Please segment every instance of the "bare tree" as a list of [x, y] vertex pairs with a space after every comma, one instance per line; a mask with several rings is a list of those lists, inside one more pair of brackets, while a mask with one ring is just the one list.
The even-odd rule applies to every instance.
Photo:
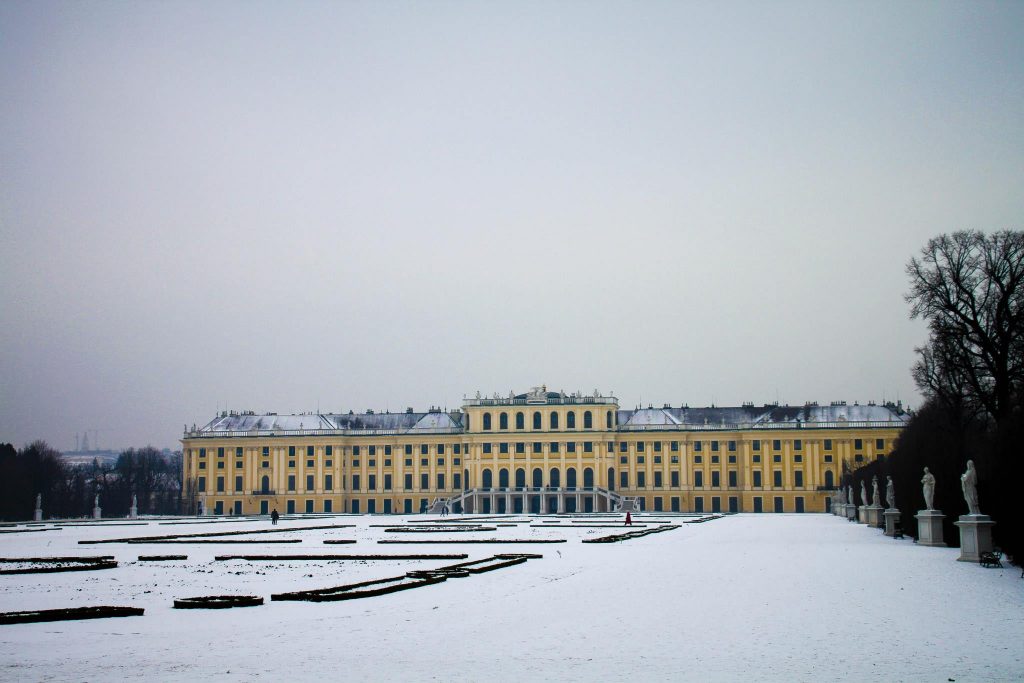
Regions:
[[921, 257], [912, 259], [906, 268], [912, 287], [906, 298], [911, 307], [911, 318], [921, 317], [929, 322], [930, 338], [927, 346], [917, 349], [920, 358], [913, 371], [915, 381], [927, 395], [955, 408], [958, 400], [967, 413], [982, 412], [999, 424], [1008, 419], [1024, 380], [1024, 232], [1004, 231], [986, 235], [978, 231], [964, 231], [931, 239], [922, 251]]

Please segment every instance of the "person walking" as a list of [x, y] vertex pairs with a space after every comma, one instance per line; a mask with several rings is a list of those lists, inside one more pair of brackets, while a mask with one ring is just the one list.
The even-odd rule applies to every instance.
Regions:
[[278, 512], [275, 507], [272, 512], [271, 514], [272, 524], [275, 525], [277, 524], [280, 516]]
[[627, 526], [631, 526], [632, 524], [631, 512], [627, 510], [625, 521], [625, 525]]

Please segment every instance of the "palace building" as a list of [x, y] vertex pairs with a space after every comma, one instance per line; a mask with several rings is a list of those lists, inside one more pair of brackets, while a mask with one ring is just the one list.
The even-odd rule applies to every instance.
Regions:
[[412, 513], [426, 510], [481, 513], [599, 512], [619, 510], [698, 512], [827, 512], [845, 462], [850, 469], [889, 453], [909, 416], [897, 405], [808, 404], [801, 406], [673, 407], [621, 409], [615, 396], [568, 394], [539, 387], [525, 394], [466, 399], [460, 411], [404, 412], [288, 415], [223, 412], [203, 427], [186, 431], [182, 440], [185, 496], [190, 511], [211, 514], [324, 513]]

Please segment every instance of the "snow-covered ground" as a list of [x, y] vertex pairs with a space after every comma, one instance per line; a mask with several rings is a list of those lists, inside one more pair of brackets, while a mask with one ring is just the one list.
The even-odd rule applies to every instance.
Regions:
[[[426, 522], [435, 516], [341, 516], [283, 519], [276, 528], [264, 519], [171, 524], [155, 519], [139, 525], [89, 524], [31, 533], [0, 533], [0, 557], [114, 555], [121, 566], [110, 570], [0, 576], [0, 612], [88, 605], [144, 606], [145, 616], [55, 623], [0, 625], [0, 680], [320, 680], [519, 680], [869, 681], [1024, 681], [1024, 581], [1018, 568], [990, 569], [955, 561], [959, 550], [920, 547], [830, 515], [734, 515], [699, 524], [683, 524], [690, 518], [648, 513], [635, 521], [668, 520], [681, 528], [614, 544], [582, 544], [581, 539], [618, 533], [623, 529], [584, 526], [578, 522], [614, 522], [608, 518], [529, 517], [487, 518], [480, 524], [517, 523], [488, 531], [414, 534], [387, 532], [381, 525]], [[270, 593], [340, 585], [451, 564], [461, 560], [363, 562], [353, 561], [214, 561], [215, 554], [406, 554], [465, 553], [473, 560], [501, 553], [542, 553], [524, 564], [392, 594], [342, 602], [271, 602]], [[209, 540], [299, 538], [301, 543], [77, 544], [81, 540], [274, 528], [279, 534], [215, 537]], [[174, 610], [173, 598], [229, 593], [260, 595], [264, 606], [223, 610]], [[378, 539], [563, 538], [568, 542], [555, 544], [377, 544]], [[138, 555], [188, 554], [188, 561], [143, 563]], [[353, 527], [287, 532], [288, 528], [340, 525]], [[355, 539], [355, 544], [324, 545], [324, 539]], [[49, 529], [53, 525], [2, 529]]]

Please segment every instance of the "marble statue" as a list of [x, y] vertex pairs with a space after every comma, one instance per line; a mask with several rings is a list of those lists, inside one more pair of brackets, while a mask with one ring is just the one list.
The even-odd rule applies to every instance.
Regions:
[[967, 471], [961, 477], [962, 487], [964, 498], [968, 505], [970, 515], [980, 515], [980, 512], [977, 489], [977, 475], [973, 460], [967, 460]]
[[94, 506], [95, 508], [99, 508], [100, 502], [100, 497], [98, 493], [95, 497], [94, 502]]
[[41, 494], [37, 493], [36, 500], [36, 504], [35, 509], [41, 509]]
[[887, 476], [886, 493], [886, 501], [889, 509], [895, 509], [895, 490], [893, 481], [891, 476]]
[[853, 488], [851, 483], [847, 488], [847, 504], [855, 504]]
[[869, 501], [866, 489], [865, 481], [862, 479], [860, 483], [860, 492], [862, 504], [864, 506], [869, 506]]
[[872, 507], [881, 507], [880, 502], [880, 495], [877, 475], [872, 477]]
[[838, 494], [839, 498], [839, 503], [845, 505], [846, 503], [846, 499], [845, 488], [840, 487]]
[[935, 479], [926, 466], [924, 469], [924, 475], [921, 481], [923, 494], [925, 501], [927, 510], [932, 510], [934, 501]]
[[137, 496], [133, 493], [131, 507], [133, 508], [137, 508]]

